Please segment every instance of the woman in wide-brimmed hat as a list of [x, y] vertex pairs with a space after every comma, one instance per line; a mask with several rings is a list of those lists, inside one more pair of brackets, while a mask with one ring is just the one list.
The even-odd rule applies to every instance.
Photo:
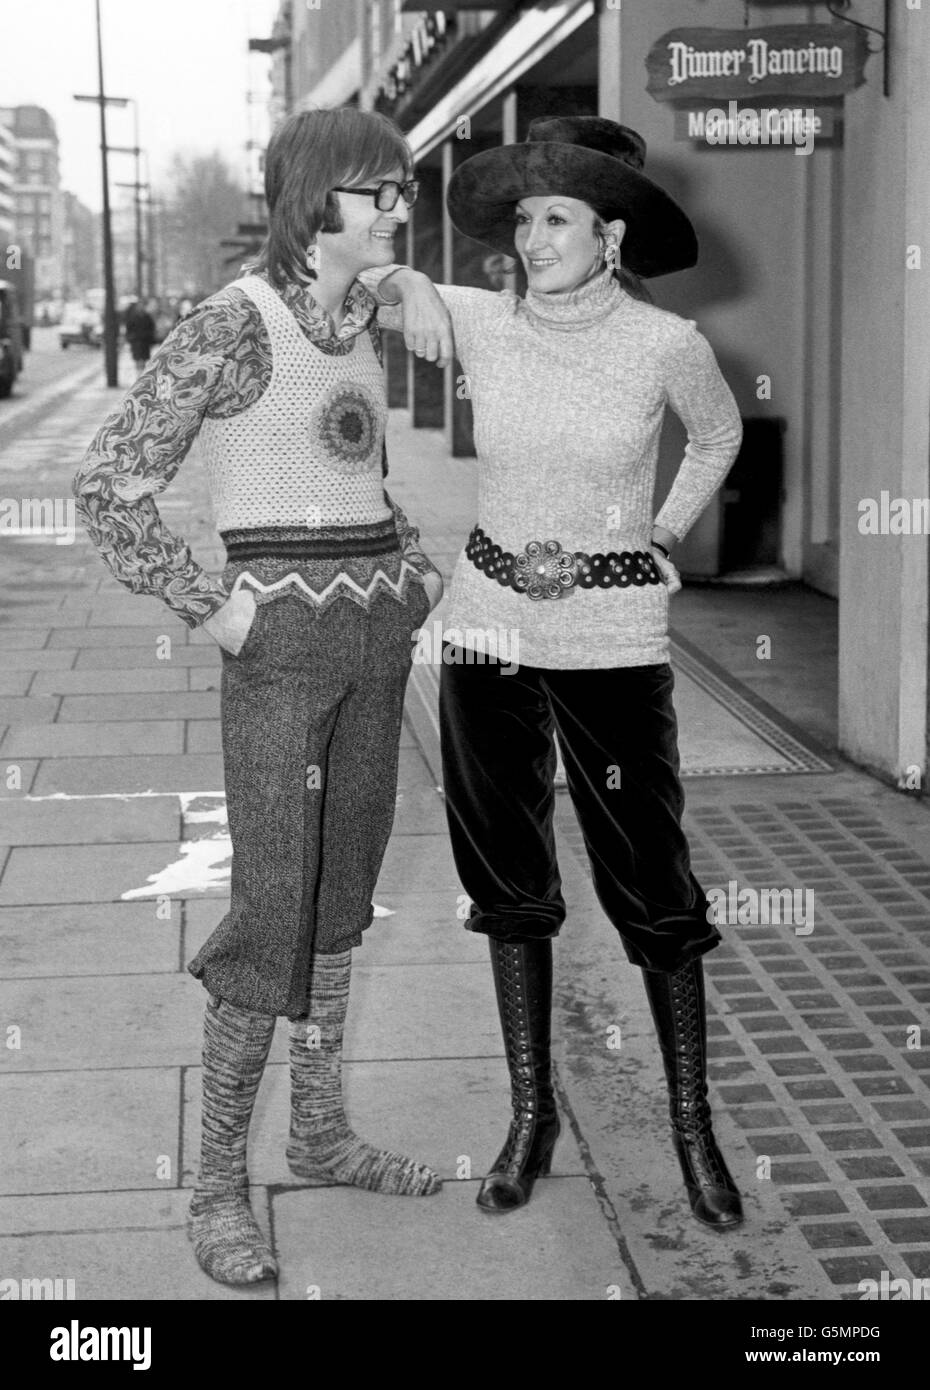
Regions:
[[[697, 261], [697, 238], [683, 210], [642, 172], [646, 146], [637, 132], [600, 117], [537, 119], [525, 142], [476, 154], [457, 169], [447, 190], [449, 213], [460, 231], [499, 252], [519, 255], [528, 276], [526, 296], [439, 285], [473, 404], [479, 468], [479, 519], [455, 567], [443, 651], [441, 717], [445, 795], [456, 865], [473, 903], [468, 928], [488, 934], [512, 1090], [513, 1116], [506, 1142], [477, 1196], [483, 1210], [503, 1213], [526, 1203], [537, 1176], [548, 1173], [559, 1128], [550, 1075], [551, 943], [566, 916], [552, 834], [557, 732], [599, 899], [633, 963], [642, 967], [669, 1085], [674, 1140], [694, 1215], [719, 1231], [742, 1221], [741, 1199], [713, 1136], [706, 1084], [706, 1024], [701, 957], [720, 941], [704, 893], [689, 869], [667, 635], [668, 596], [680, 585], [668, 552], [694, 523], [734, 461], [741, 439], [741, 417], [705, 337], [688, 321], [631, 293], [636, 279], [686, 269]], [[407, 346], [435, 357], [437, 294], [425, 276], [404, 268], [367, 276], [383, 303], [381, 324], [404, 329]], [[676, 478], [656, 518], [652, 509], [659, 436], [667, 403], [686, 425], [689, 440]]]
[[[473, 407], [480, 480], [478, 520], [455, 569], [443, 650], [441, 705], [443, 776], [456, 869], [473, 902], [468, 928], [488, 935], [514, 1103], [509, 1134], [477, 1197], [486, 1212], [506, 1212], [525, 1204], [536, 1178], [548, 1172], [559, 1128], [548, 1059], [553, 940], [566, 916], [552, 831], [557, 732], [599, 899], [634, 964], [642, 967], [669, 1084], [674, 1142], [696, 1218], [720, 1231], [742, 1222], [740, 1196], [713, 1135], [706, 1086], [706, 1022], [701, 958], [721, 940], [687, 854], [667, 640], [667, 604], [679, 581], [669, 555], [723, 480], [741, 443], [741, 416], [706, 339], [686, 320], [643, 301], [636, 279], [686, 269], [699, 256], [694, 230], [680, 207], [642, 172], [646, 146], [636, 131], [596, 116], [535, 120], [524, 143], [476, 154], [457, 169], [448, 188], [449, 214], [463, 234], [523, 261], [529, 287], [525, 296], [440, 285], [437, 291], [450, 316]], [[406, 269], [367, 275], [385, 304], [380, 322], [405, 329], [407, 345], [434, 357], [435, 292], [427, 278]], [[689, 431], [684, 458], [657, 518], [651, 513], [660, 430], [667, 403]]]

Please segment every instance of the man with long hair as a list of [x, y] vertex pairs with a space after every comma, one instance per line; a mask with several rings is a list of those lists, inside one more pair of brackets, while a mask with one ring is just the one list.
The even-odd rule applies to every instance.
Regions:
[[[265, 163], [270, 236], [250, 272], [200, 304], [172, 333], [94, 440], [74, 482], [82, 517], [113, 574], [135, 592], [157, 594], [191, 627], [202, 626], [222, 647], [222, 736], [233, 859], [230, 910], [187, 968], [209, 991], [204, 1032], [201, 1165], [188, 1226], [199, 1263], [215, 1280], [242, 1285], [277, 1276], [276, 1260], [249, 1207], [246, 1147], [252, 1109], [279, 1015], [290, 1019], [291, 1118], [287, 1160], [296, 1177], [398, 1195], [428, 1195], [441, 1187], [437, 1174], [409, 1158], [370, 1146], [350, 1131], [342, 1105], [341, 1054], [353, 949], [373, 919], [372, 895], [393, 821], [404, 692], [412, 656], [411, 637], [441, 596], [442, 578], [420, 549], [418, 534], [383, 488], [386, 404], [374, 299], [356, 278], [362, 270], [391, 264], [395, 236], [416, 196], [410, 152], [399, 130], [383, 116], [349, 109], [296, 113], [272, 137]], [[160, 518], [154, 499], [169, 483], [197, 438], [206, 463], [215, 519], [229, 558], [221, 578], [206, 573]], [[425, 356], [445, 358], [451, 346], [434, 338]]]

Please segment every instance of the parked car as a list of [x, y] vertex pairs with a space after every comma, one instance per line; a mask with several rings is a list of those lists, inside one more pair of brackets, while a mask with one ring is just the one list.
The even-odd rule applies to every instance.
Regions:
[[10, 281], [0, 280], [0, 398], [8, 397], [23, 366], [23, 336], [20, 310], [16, 288]]
[[62, 349], [66, 349], [73, 344], [81, 344], [96, 347], [101, 346], [103, 339], [103, 324], [99, 313], [85, 304], [72, 303], [65, 306], [59, 330], [59, 341]]

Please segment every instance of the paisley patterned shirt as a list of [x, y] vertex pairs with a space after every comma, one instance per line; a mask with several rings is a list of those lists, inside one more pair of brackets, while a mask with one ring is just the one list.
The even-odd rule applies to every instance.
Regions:
[[[77, 509], [93, 541], [114, 576], [134, 592], [158, 596], [191, 627], [204, 623], [226, 600], [229, 591], [221, 578], [208, 574], [195, 559], [184, 539], [171, 531], [160, 515], [154, 498], [169, 485], [192, 446], [205, 419], [231, 418], [257, 403], [271, 382], [272, 354], [267, 328], [253, 301], [232, 285], [206, 300], [176, 326], [94, 438], [74, 479]], [[337, 356], [352, 352], [356, 336], [367, 331], [380, 358], [381, 349], [374, 297], [356, 280], [346, 296], [344, 318], [337, 332], [332, 315], [314, 300], [305, 288], [292, 282], [276, 289], [306, 338], [324, 352]], [[385, 490], [405, 558], [421, 575], [436, 570], [419, 546], [419, 533]]]

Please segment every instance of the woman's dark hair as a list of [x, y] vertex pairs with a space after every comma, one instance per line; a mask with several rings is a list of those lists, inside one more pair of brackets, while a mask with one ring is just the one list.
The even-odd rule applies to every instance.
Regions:
[[298, 112], [285, 119], [273, 133], [265, 155], [265, 193], [269, 215], [269, 234], [258, 256], [248, 267], [249, 271], [264, 270], [278, 286], [290, 277], [316, 278], [305, 264], [306, 250], [318, 232], [337, 232], [343, 230], [337, 195], [331, 192], [335, 186], [370, 183], [400, 166], [408, 178], [413, 168], [412, 153], [401, 131], [392, 121], [379, 113], [344, 107], [331, 110], [310, 110]]

